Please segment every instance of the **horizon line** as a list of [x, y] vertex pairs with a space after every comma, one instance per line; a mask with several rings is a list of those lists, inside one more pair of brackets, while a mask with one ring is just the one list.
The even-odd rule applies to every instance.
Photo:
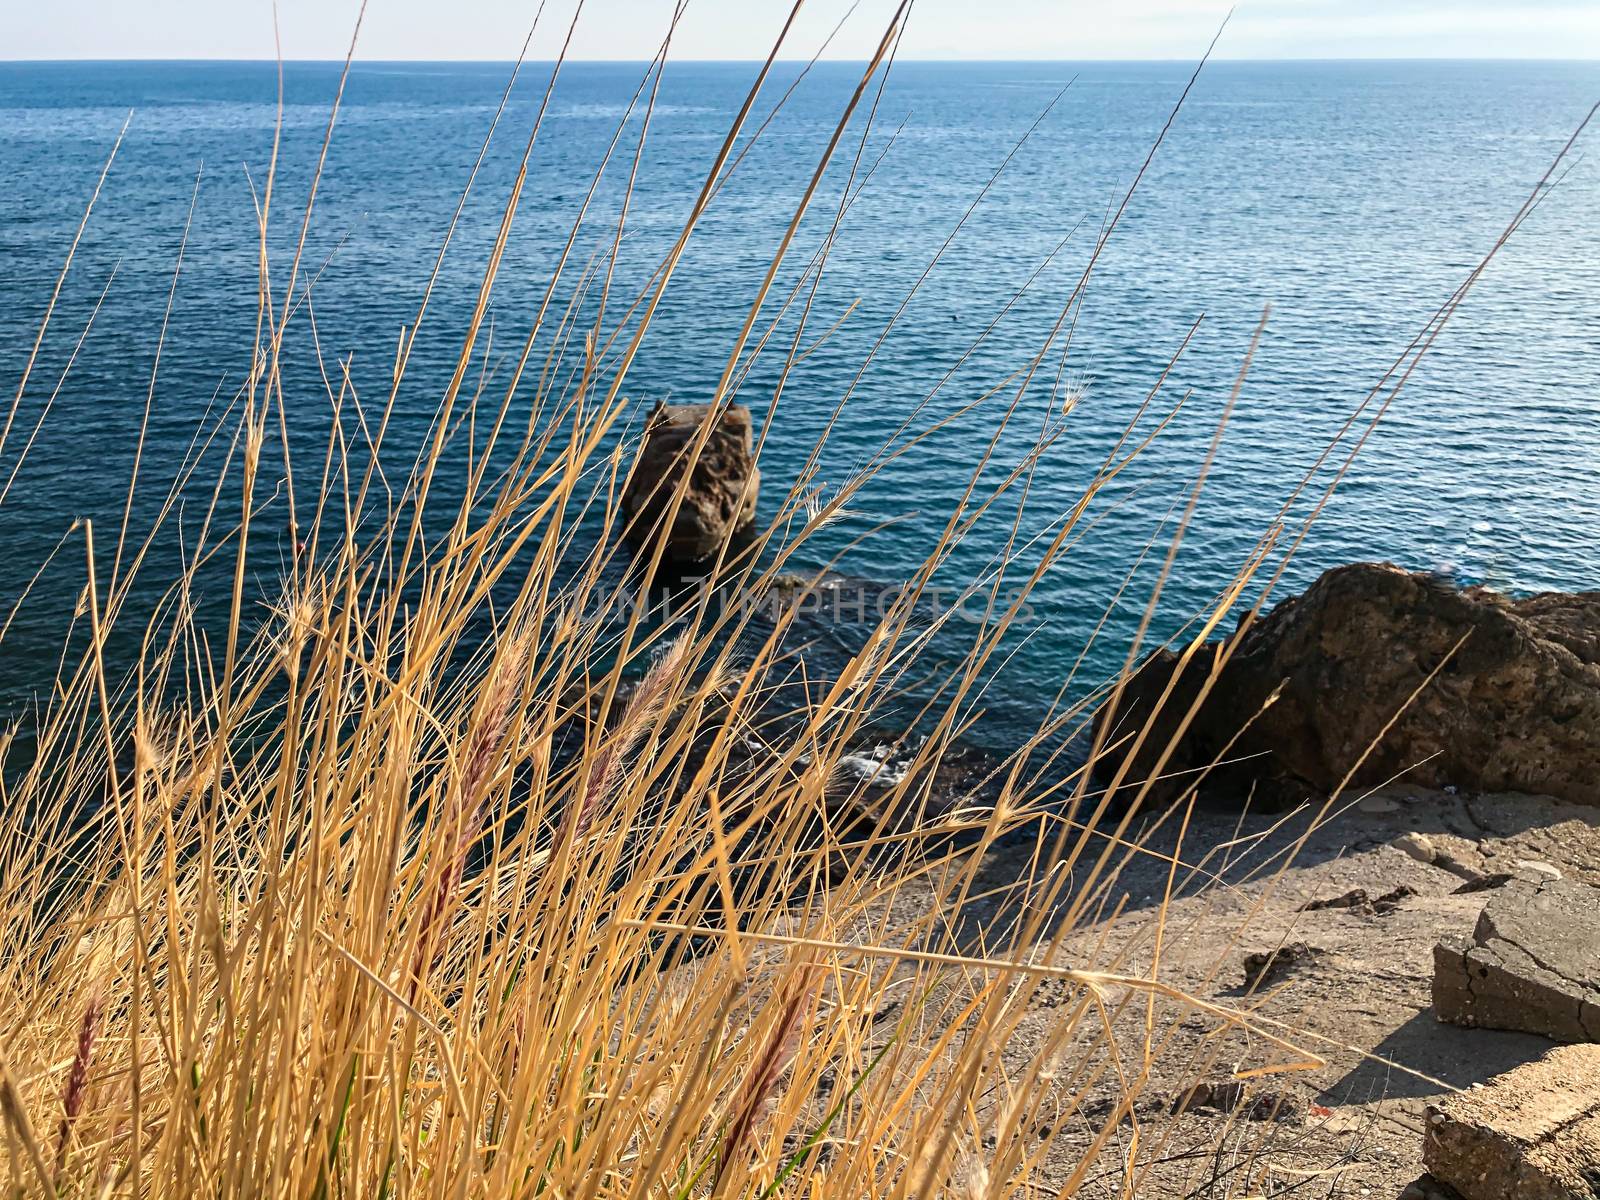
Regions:
[[[1463, 63], [1569, 63], [1600, 64], [1600, 56], [1526, 55], [1355, 55], [1303, 56], [1211, 55], [1209, 63], [1249, 63], [1276, 64], [1448, 62]], [[344, 65], [345, 58], [282, 58], [270, 56], [239, 57], [218, 55], [175, 57], [142, 56], [118, 58], [84, 56], [29, 58], [0, 56], [0, 65], [133, 64], [227, 64]], [[1201, 60], [1193, 56], [1042, 58], [1014, 57], [963, 57], [899, 57], [898, 63], [947, 65], [1074, 65], [1092, 63], [1117, 64], [1194, 64]], [[356, 58], [351, 60], [352, 67], [364, 65], [456, 65], [513, 66], [518, 60], [507, 58]], [[524, 59], [522, 66], [573, 64], [645, 66], [654, 60], [639, 58], [569, 57], [565, 59]], [[672, 65], [760, 65], [766, 58], [684, 58], [668, 59]], [[816, 64], [865, 65], [866, 58], [817, 58]], [[814, 61], [804, 57], [780, 57], [777, 63], [804, 63]]]

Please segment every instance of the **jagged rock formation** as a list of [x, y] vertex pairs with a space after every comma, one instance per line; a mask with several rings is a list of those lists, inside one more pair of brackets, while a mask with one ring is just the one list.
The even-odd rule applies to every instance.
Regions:
[[[724, 406], [690, 471], [690, 452], [702, 427], [712, 415], [712, 405], [657, 405], [650, 415], [638, 454], [621, 502], [628, 537], [638, 545], [651, 545], [656, 538], [664, 539], [666, 556], [691, 563], [711, 557], [728, 539], [748, 529], [754, 521], [760, 478], [752, 452], [752, 422], [748, 407], [737, 404]], [[687, 469], [690, 477], [670, 528], [664, 528], [664, 519]]]
[[[1398, 776], [1422, 786], [1533, 792], [1591, 805], [1600, 800], [1600, 592], [1543, 594], [1517, 601], [1480, 588], [1459, 590], [1435, 578], [1386, 564], [1361, 563], [1328, 570], [1304, 594], [1281, 602], [1245, 632], [1165, 766], [1157, 796], [1173, 797], [1220, 756], [1232, 760], [1207, 775], [1205, 788], [1242, 797], [1253, 786], [1264, 799], [1296, 799], [1338, 787], [1354, 767], [1349, 786], [1374, 785]], [[1179, 657], [1163, 650], [1146, 659], [1114, 712], [1100, 715], [1109, 746], [1147, 721], [1164, 689], [1173, 686], [1131, 764], [1130, 782], [1146, 779], [1210, 675], [1221, 643], [1198, 653], [1178, 675]], [[1099, 767], [1106, 776], [1132, 748], [1126, 739]]]

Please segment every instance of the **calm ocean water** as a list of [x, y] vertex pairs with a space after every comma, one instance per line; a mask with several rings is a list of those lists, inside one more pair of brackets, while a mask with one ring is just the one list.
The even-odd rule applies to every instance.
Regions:
[[[1072, 503], [1193, 323], [1204, 318], [1163, 394], [1193, 393], [1179, 420], [1103, 496], [1088, 534], [1043, 583], [1026, 633], [985, 699], [1002, 718], [1032, 719], [1197, 468], [1264, 306], [1272, 315], [1166, 598], [1164, 627], [1196, 609], [1233, 573], [1327, 439], [1490, 245], [1600, 92], [1600, 63], [1216, 63], [1205, 71], [1098, 265], [1063, 370], [1085, 395], [1027, 497], [1022, 536], [1041, 534]], [[0, 509], [0, 593], [8, 605], [80, 515], [108, 541], [117, 525], [175, 256], [198, 173], [198, 197], [157, 388], [141, 518], [147, 520], [214, 397], [228, 398], [250, 360], [257, 267], [252, 192], [264, 183], [273, 143], [276, 76], [271, 64], [0, 64], [0, 376], [11, 395], [97, 171], [130, 109], [133, 114], [18, 418], [26, 430], [65, 374], [44, 431]], [[795, 372], [775, 417], [763, 464], [769, 511], [897, 306], [1001, 160], [1069, 79], [1073, 82], [1000, 178], [891, 332], [824, 451], [822, 478], [839, 484], [938, 380], [1065, 237], [1065, 247], [938, 395], [930, 412], [941, 417], [998, 384], [1034, 354], [1189, 75], [1186, 64], [907, 64], [897, 66], [867, 146], [870, 162], [900, 130], [846, 221], [814, 304], [816, 332], [859, 301], [850, 319]], [[1505, 250], [1379, 428], [1285, 579], [1294, 589], [1334, 562], [1379, 557], [1519, 590], [1600, 587], [1600, 165], [1580, 159]], [[349, 81], [308, 248], [316, 287], [287, 355], [291, 435], [312, 462], [330, 407], [311, 347], [309, 314], [328, 363], [346, 356], [364, 398], [384, 395], [398, 327], [409, 320], [508, 73], [503, 65], [364, 64]], [[857, 68], [831, 63], [813, 71], [729, 182], [698, 232], [626, 389], [637, 400], [705, 398]], [[489, 366], [503, 379], [582, 194], [643, 68], [583, 63], [562, 71], [494, 303]], [[676, 233], [755, 68], [746, 64], [680, 64], [669, 68], [638, 181], [616, 295], [632, 295]], [[844, 570], [892, 582], [924, 559], [994, 422], [982, 409], [891, 466], [816, 546], [811, 560], [845, 550]], [[418, 436], [435, 410], [548, 68], [528, 69], [497, 135], [439, 283], [397, 414], [397, 446]], [[84, 574], [79, 544], [48, 567], [6, 636], [0, 693], [12, 704], [46, 684]], [[273, 252], [284, 270], [339, 72], [332, 64], [289, 64]], [[959, 585], [1004, 550], [1010, 507], [959, 548], [944, 577]], [[1060, 362], [1051, 356], [1000, 459], [1013, 464], [1048, 413]], [[1151, 577], [1147, 569], [1091, 658], [1086, 682], [1114, 667]], [[600, 193], [579, 246], [580, 262], [607, 238], [626, 172], [617, 167]], [[846, 180], [843, 161], [829, 176], [780, 295], [810, 256]], [[754, 369], [741, 395], [764, 419], [779, 355]], [[142, 595], [152, 602], [176, 563], [162, 548]], [[75, 341], [103, 292], [105, 300], [74, 360]], [[846, 549], [866, 528], [893, 518], [868, 544]], [[0, 476], [10, 475], [22, 438], [13, 436]]]

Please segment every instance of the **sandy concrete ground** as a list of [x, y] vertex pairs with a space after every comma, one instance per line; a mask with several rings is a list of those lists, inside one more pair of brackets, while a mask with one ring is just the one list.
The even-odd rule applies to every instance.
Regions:
[[[1165, 1042], [1135, 1113], [1137, 1124], [1124, 1122], [1078, 1194], [1118, 1196], [1136, 1176], [1139, 1197], [1393, 1197], [1421, 1173], [1421, 1121], [1428, 1100], [1479, 1083], [1543, 1053], [1552, 1043], [1530, 1035], [1458, 1028], [1437, 1022], [1429, 1007], [1433, 944], [1446, 933], [1471, 931], [1486, 893], [1457, 893], [1464, 873], [1557, 871], [1600, 885], [1600, 811], [1522, 795], [1458, 795], [1401, 786], [1361, 798], [1351, 795], [1319, 826], [1305, 813], [1274, 816], [1197, 811], [1182, 839], [1180, 859], [1203, 870], [1178, 873], [1179, 888], [1168, 907], [1159, 978], [1199, 997], [1236, 1009], [1248, 1008], [1286, 1038], [1327, 1060], [1321, 1068], [1249, 1081], [1244, 1102], [1231, 1111], [1195, 1107], [1174, 1117], [1172, 1104], [1198, 1082], [1214, 1083], [1285, 1057], [1271, 1046], [1169, 1002], [1159, 1005], [1153, 1028]], [[1148, 972], [1170, 865], [1165, 857], [1179, 841], [1170, 816], [1130, 858], [1098, 909], [1064, 936], [1052, 960], [1062, 965]], [[1013, 835], [986, 854], [973, 900], [952, 920], [952, 937], [969, 953], [1006, 952], [1025, 882], [1044, 862], [1037, 830]], [[1121, 1089], [1103, 1079], [1081, 1111], [1063, 1117], [1034, 1194], [1058, 1195], [1082, 1149], [1114, 1112]], [[1064, 1018], [1071, 994], [1053, 981], [1040, 986], [1004, 1056], [1021, 1073]], [[1311, 948], [1278, 977], [1254, 991], [1244, 986], [1243, 958], [1297, 943]], [[931, 893], [914, 886], [903, 889], [876, 915], [891, 927], [924, 915]], [[1402, 887], [1410, 890], [1390, 905], [1301, 909], [1363, 887], [1373, 899]], [[1420, 833], [1453, 870], [1420, 861], [1396, 843]], [[1119, 1017], [1127, 1045], [1140, 1043], [1147, 1008], [1139, 1000]], [[1088, 867], [1080, 863], [1060, 911], [1049, 914], [1046, 931], [1058, 929], [1067, 903], [1083, 893]]]

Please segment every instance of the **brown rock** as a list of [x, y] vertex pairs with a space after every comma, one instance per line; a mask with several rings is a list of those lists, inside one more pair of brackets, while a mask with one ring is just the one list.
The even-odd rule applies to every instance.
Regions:
[[746, 405], [726, 405], [696, 459], [671, 529], [660, 528], [689, 463], [689, 457], [701, 428], [711, 415], [711, 405], [657, 405], [647, 421], [643, 440], [621, 502], [629, 539], [642, 546], [664, 535], [666, 556], [683, 561], [697, 561], [713, 556], [728, 539], [752, 526], [759, 488], [759, 472], [753, 459], [751, 416]]
[[1437, 1017], [1454, 1024], [1531, 1032], [1565, 1042], [1600, 1042], [1600, 889], [1574, 881], [1513, 879], [1490, 895], [1471, 938], [1448, 937], [1436, 945], [1432, 1003]]
[[[1389, 564], [1356, 564], [1329, 570], [1301, 595], [1281, 602], [1244, 633], [1164, 767], [1157, 793], [1170, 799], [1222, 756], [1231, 761], [1207, 774], [1205, 787], [1242, 796], [1254, 785], [1262, 798], [1296, 799], [1338, 787], [1358, 764], [1348, 786], [1375, 785], [1401, 774], [1423, 786], [1535, 792], [1591, 805], [1600, 800], [1600, 622], [1600, 592], [1540, 595], [1516, 602], [1482, 589], [1458, 590], [1428, 575], [1411, 573]], [[1169, 683], [1173, 688], [1137, 751], [1125, 787], [1146, 779], [1196, 699], [1222, 647], [1218, 643], [1195, 655], [1180, 673], [1178, 656], [1163, 650], [1150, 656], [1130, 681], [1115, 713], [1101, 711], [1107, 746], [1146, 723]], [[1100, 764], [1102, 775], [1133, 747], [1127, 741]]]
[[1423, 1162], [1434, 1178], [1456, 1190], [1467, 1200], [1593, 1200], [1600, 1195], [1600, 1045], [1579, 1045], [1556, 1048], [1543, 1058], [1505, 1073], [1484, 1087], [1455, 1095], [1428, 1107]]
[[1408, 885], [1401, 885], [1376, 897], [1371, 896], [1367, 888], [1356, 888], [1335, 897], [1313, 900], [1299, 906], [1297, 911], [1308, 912], [1330, 909], [1346, 909], [1369, 916], [1386, 915], [1395, 911], [1404, 900], [1417, 895], [1416, 889]]
[[1466, 894], [1497, 889], [1503, 887], [1518, 877], [1508, 872], [1495, 872], [1487, 875], [1482, 875], [1469, 879], [1453, 890], [1453, 894]]
[[1325, 952], [1319, 947], [1312, 946], [1304, 942], [1293, 942], [1266, 952], [1257, 952], [1246, 955], [1243, 960], [1244, 984], [1246, 988], [1268, 987], [1298, 970], [1314, 965]]
[[1292, 1093], [1276, 1091], [1250, 1092], [1242, 1082], [1233, 1080], [1199, 1082], [1182, 1092], [1172, 1103], [1170, 1111], [1175, 1115], [1202, 1110], [1225, 1112], [1240, 1112], [1247, 1120], [1299, 1124], [1305, 1121], [1306, 1107], [1304, 1100]]

